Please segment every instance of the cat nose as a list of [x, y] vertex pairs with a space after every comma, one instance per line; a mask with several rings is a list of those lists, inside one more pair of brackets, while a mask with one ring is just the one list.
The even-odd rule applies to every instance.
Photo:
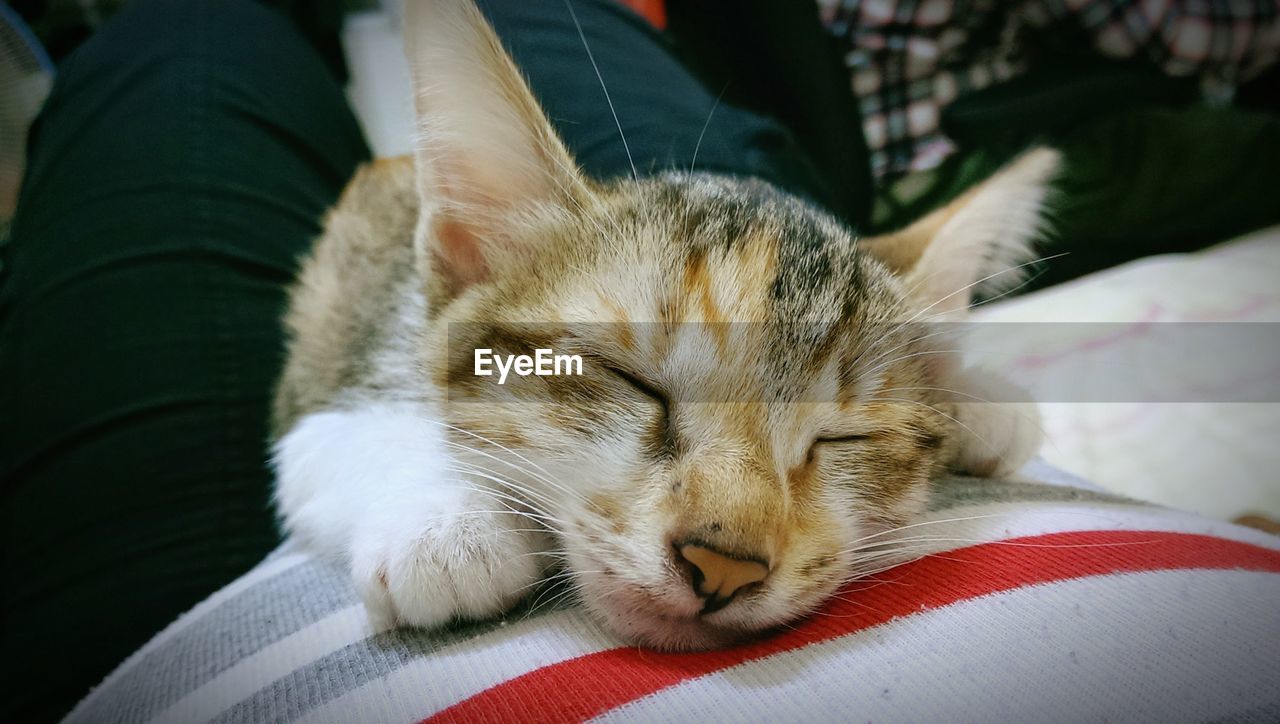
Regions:
[[692, 566], [693, 574], [691, 585], [696, 593], [707, 600], [701, 613], [708, 614], [725, 607], [744, 586], [761, 581], [768, 575], [769, 569], [763, 562], [732, 557], [700, 544], [685, 544], [676, 546], [680, 556]]

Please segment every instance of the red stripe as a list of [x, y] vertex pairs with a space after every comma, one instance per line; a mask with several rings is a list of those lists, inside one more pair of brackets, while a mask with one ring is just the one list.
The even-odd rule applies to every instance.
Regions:
[[518, 721], [561, 722], [582, 721], [639, 698], [690, 679], [753, 660], [853, 633], [903, 616], [973, 598], [1030, 585], [1115, 573], [1181, 569], [1235, 569], [1280, 573], [1280, 551], [1225, 539], [1191, 534], [1145, 531], [1087, 531], [1046, 534], [946, 551], [945, 557], [930, 557], [896, 568], [896, 582], [909, 585], [862, 587], [855, 583], [843, 591], [850, 600], [833, 599], [823, 610], [830, 616], [811, 616], [794, 629], [733, 649], [672, 655], [634, 648], [617, 648], [589, 654], [543, 667], [489, 688], [426, 719], [430, 722]]

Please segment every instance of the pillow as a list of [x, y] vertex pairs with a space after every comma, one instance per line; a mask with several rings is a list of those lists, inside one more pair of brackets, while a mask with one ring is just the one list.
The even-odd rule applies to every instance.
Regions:
[[766, 638], [729, 650], [674, 655], [624, 646], [567, 600], [567, 589], [543, 589], [505, 619], [461, 624], [443, 631], [373, 631], [342, 567], [286, 547], [187, 613], [127, 660], [72, 711], [69, 722], [256, 721], [363, 722], [518, 720], [536, 721], [947, 720], [1280, 720], [1280, 537], [1063, 484], [1062, 474], [1034, 465], [1021, 480], [1004, 482], [959, 478], [939, 482], [928, 515], [895, 535], [904, 563], [869, 580], [853, 583], [815, 614]]

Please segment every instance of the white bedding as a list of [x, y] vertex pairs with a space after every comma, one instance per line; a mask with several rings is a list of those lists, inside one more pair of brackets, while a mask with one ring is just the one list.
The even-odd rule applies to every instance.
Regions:
[[[1039, 333], [1002, 333], [1001, 328], [982, 324], [971, 338], [969, 353], [1028, 386], [1040, 405], [1047, 441], [1041, 453], [1049, 462], [1122, 494], [1227, 519], [1252, 511], [1280, 517], [1280, 404], [1276, 404], [1280, 375], [1280, 326], [1219, 327], [1229, 340], [1216, 349], [1195, 350], [1168, 344], [1174, 336], [1213, 331], [1203, 322], [1280, 323], [1280, 227], [1275, 227], [1193, 254], [1150, 257], [1039, 292], [981, 307], [976, 318], [989, 323], [1112, 323], [1116, 324], [1042, 324]], [[1073, 402], [1088, 385], [1121, 379], [1142, 398], [1141, 385], [1158, 385], [1171, 374], [1179, 376], [1176, 385], [1189, 391], [1177, 402]], [[1271, 400], [1267, 402], [1230, 402], [1226, 400]], [[1180, 327], [1157, 327], [1167, 323], [1181, 323]]]

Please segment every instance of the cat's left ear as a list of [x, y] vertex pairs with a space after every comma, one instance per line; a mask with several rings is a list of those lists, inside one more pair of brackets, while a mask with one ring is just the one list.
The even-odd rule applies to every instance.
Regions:
[[962, 315], [976, 291], [988, 294], [1013, 287], [1024, 278], [1023, 265], [1032, 258], [1032, 244], [1044, 230], [1044, 207], [1049, 185], [1061, 165], [1060, 153], [1047, 147], [1029, 151], [958, 198], [898, 232], [860, 240], [859, 244], [901, 277], [913, 303], [934, 318]]
[[469, 285], [485, 281], [528, 250], [516, 248], [521, 220], [538, 207], [573, 208], [586, 193], [586, 183], [527, 86], [521, 74], [472, 0], [409, 0], [405, 4], [405, 38], [413, 85], [417, 125], [415, 156], [422, 209], [417, 235], [418, 261], [454, 295]]

